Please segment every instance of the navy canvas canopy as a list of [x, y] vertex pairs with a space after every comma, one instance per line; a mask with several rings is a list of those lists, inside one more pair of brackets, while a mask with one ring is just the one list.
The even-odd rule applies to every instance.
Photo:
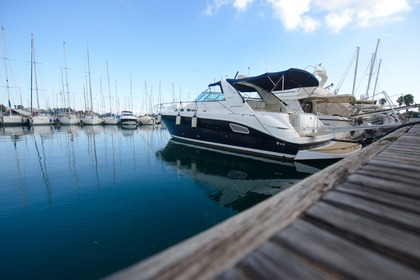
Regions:
[[[269, 92], [277, 90], [286, 90], [295, 88], [306, 87], [317, 87], [319, 83], [318, 79], [312, 74], [304, 70], [293, 68], [284, 71], [268, 73], [263, 74], [258, 76], [242, 78], [238, 79], [226, 79], [230, 84], [238, 90], [242, 92], [254, 92], [256, 89], [252, 86], [256, 86], [265, 90]], [[221, 83], [217, 82], [209, 85], [209, 86], [213, 86]]]

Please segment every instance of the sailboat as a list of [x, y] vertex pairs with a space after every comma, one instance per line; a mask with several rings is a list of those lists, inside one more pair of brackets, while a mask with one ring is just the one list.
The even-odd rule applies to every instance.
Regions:
[[[147, 112], [151, 111], [149, 109], [148, 94], [147, 85], [145, 81], [145, 94], [144, 98], [145, 100], [144, 104], [145, 110], [146, 113], [138, 118], [138, 121], [139, 125], [155, 125], [156, 120], [152, 115]], [[153, 96], [152, 87], [151, 89], [151, 96]]]
[[7, 63], [7, 57], [6, 44], [4, 28], [2, 26], [2, 33], [4, 60], [5, 73], [6, 89], [8, 100], [8, 108], [5, 106], [1, 106], [0, 111], [0, 125], [8, 126], [19, 125], [24, 125], [28, 123], [28, 119], [29, 113], [25, 111], [17, 109], [12, 109], [10, 98], [10, 90], [8, 78]]
[[88, 67], [89, 82], [90, 100], [91, 106], [90, 110], [86, 116], [82, 119], [83, 124], [90, 125], [99, 125], [103, 123], [103, 120], [96, 115], [94, 114], [93, 107], [92, 90], [91, 83], [90, 66], [89, 49], [87, 49]]
[[[48, 114], [40, 114], [39, 98], [38, 91], [36, 64], [34, 46], [34, 37], [32, 33], [31, 36], [31, 69], [31, 117], [28, 122], [32, 125], [46, 125], [55, 124], [56, 120], [52, 115]], [[37, 112], [35, 113], [33, 112], [32, 103], [32, 88], [33, 90], [32, 83], [32, 72], [33, 72], [35, 80], [36, 95], [37, 103]]]
[[[65, 68], [64, 66], [65, 71], [66, 85], [66, 90], [68, 103], [68, 107], [67, 112], [63, 115], [59, 117], [59, 120], [60, 124], [67, 125], [76, 125], [80, 124], [80, 118], [73, 114], [71, 114], [70, 103], [69, 86], [68, 82], [67, 67], [66, 57], [65, 42], [63, 42], [64, 58]], [[64, 88], [63, 90], [63, 95], [64, 93]]]
[[112, 108], [110, 84], [109, 71], [108, 65], [108, 61], [106, 61], [107, 71], [108, 86], [109, 96], [109, 101], [110, 111], [109, 116], [104, 117], [103, 120], [105, 125], [117, 125], [119, 122], [115, 115], [112, 114]]

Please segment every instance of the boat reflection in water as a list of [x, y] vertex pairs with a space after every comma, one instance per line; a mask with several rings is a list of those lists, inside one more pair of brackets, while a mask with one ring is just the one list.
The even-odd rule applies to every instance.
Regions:
[[168, 143], [165, 148], [157, 152], [157, 157], [161, 160], [172, 165], [176, 170], [178, 174], [189, 176], [208, 194], [211, 199], [217, 201], [221, 206], [230, 207], [237, 211], [242, 211], [256, 203], [256, 200], [261, 201], [293, 185], [299, 181], [323, 168], [326, 166], [311, 166], [297, 162], [276, 160], [252, 156], [195, 145], [171, 139]]

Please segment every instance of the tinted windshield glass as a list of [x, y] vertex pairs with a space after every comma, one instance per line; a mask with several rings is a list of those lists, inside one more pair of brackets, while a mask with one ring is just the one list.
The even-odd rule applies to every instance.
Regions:
[[213, 87], [209, 87], [206, 91], [201, 93], [194, 101], [201, 101], [199, 102], [208, 101], [221, 101], [225, 100], [224, 94], [222, 92], [220, 87], [219, 86], [215, 86]]

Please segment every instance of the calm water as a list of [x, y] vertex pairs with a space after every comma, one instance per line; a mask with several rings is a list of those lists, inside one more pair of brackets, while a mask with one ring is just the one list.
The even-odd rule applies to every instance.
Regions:
[[277, 193], [318, 170], [314, 167], [250, 158], [207, 150], [174, 142], [165, 129], [141, 128], [134, 130], [123, 130], [118, 127], [90, 127], [62, 126], [61, 128], [47, 127], [24, 128], [20, 127], [0, 127], [0, 279], [94, 279], [108, 275], [200, 232]]

